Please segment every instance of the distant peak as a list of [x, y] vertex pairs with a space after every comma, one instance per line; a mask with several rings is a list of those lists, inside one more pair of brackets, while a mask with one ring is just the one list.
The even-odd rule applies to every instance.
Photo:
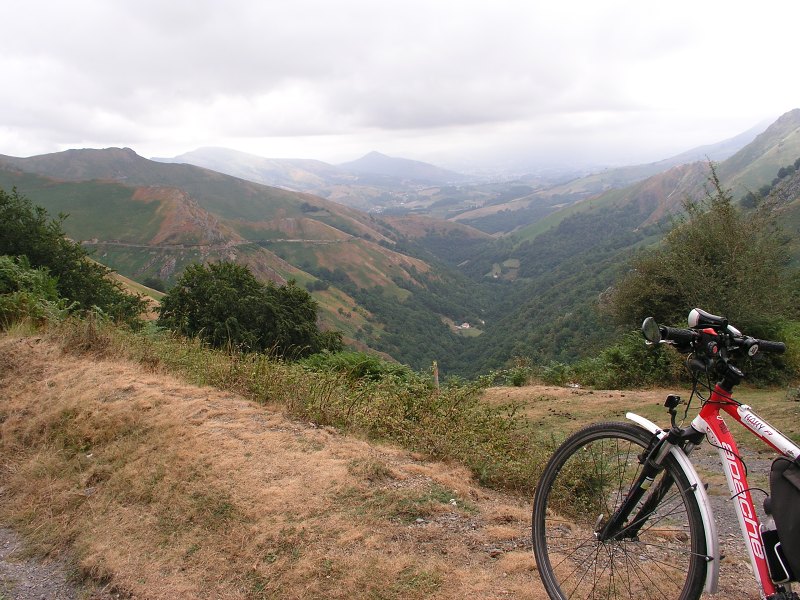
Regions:
[[121, 148], [117, 147], [109, 147], [100, 149], [94, 148], [70, 149], [62, 152], [61, 154], [74, 155], [84, 155], [91, 154], [102, 155], [123, 156], [132, 158], [134, 157], [140, 157], [134, 150], [128, 147]]

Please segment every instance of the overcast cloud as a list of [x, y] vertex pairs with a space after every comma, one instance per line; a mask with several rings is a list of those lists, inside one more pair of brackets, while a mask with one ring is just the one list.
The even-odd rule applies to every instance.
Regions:
[[571, 0], [399, 0], [6, 0], [1, 4], [4, 26], [0, 41], [0, 154], [26, 156], [79, 147], [129, 146], [144, 156], [172, 156], [203, 146], [223, 146], [274, 158], [316, 158], [336, 163], [356, 158], [372, 150], [458, 168], [510, 164], [617, 164], [653, 161], [704, 144], [719, 142], [800, 105], [797, 44], [800, 4], [793, 0], [771, 2]]

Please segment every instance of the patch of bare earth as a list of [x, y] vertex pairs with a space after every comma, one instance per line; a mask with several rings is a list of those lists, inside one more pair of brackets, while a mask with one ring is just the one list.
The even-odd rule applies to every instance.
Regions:
[[116, 594], [145, 599], [202, 598], [544, 598], [530, 549], [529, 502], [480, 488], [463, 467], [426, 461], [404, 451], [359, 440], [285, 418], [278, 410], [260, 407], [231, 394], [187, 385], [166, 375], [146, 372], [136, 364], [76, 357], [36, 338], [0, 337], [0, 440], [2, 484], [0, 523], [19, 531], [33, 555], [68, 558], [78, 577], [100, 582]]
[[28, 556], [26, 544], [17, 533], [8, 528], [0, 528], [0, 599], [28, 600], [115, 600], [119, 598], [119, 594], [113, 594], [90, 582], [78, 582], [71, 579], [72, 567], [64, 557], [54, 559], [50, 558], [44, 559]]

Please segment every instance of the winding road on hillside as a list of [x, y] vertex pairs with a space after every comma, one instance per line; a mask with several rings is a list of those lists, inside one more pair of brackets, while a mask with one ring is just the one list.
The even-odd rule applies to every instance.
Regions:
[[114, 240], [107, 241], [99, 240], [83, 241], [80, 245], [87, 246], [108, 246], [153, 249], [177, 249], [194, 248], [225, 249], [233, 247], [254, 246], [266, 247], [270, 244], [279, 243], [301, 243], [315, 245], [327, 245], [348, 243], [358, 239], [352, 236], [350, 238], [330, 240], [308, 239], [277, 239], [237, 242], [229, 242], [213, 244], [166, 244], [162, 243], [156, 244], [152, 244], [125, 242]]

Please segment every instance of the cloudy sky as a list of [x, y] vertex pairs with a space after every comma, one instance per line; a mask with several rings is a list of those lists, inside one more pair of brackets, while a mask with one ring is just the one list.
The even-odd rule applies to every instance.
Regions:
[[798, 37], [800, 5], [796, 0], [751, 1], [481, 0], [4, 0], [1, 5], [4, 25], [0, 39], [0, 154], [26, 156], [82, 147], [129, 146], [144, 156], [173, 156], [203, 146], [224, 146], [273, 158], [315, 158], [335, 163], [354, 159], [372, 150], [457, 168], [472, 166], [641, 163], [664, 158], [699, 145], [721, 141], [800, 106]]

